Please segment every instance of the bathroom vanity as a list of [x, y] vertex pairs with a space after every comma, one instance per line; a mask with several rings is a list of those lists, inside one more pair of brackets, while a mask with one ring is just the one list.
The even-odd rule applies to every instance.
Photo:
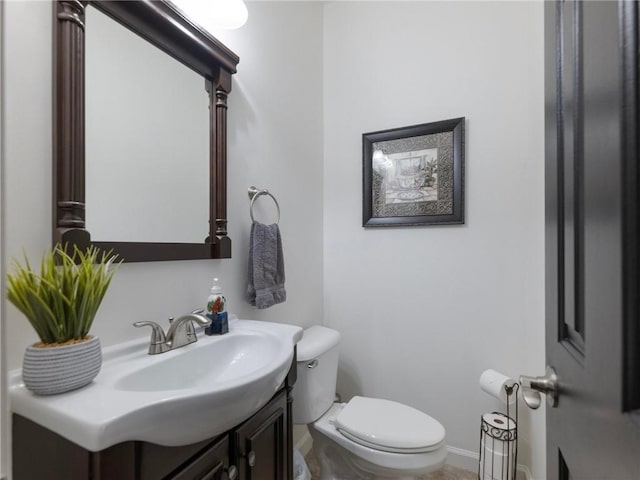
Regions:
[[30, 480], [38, 478], [53, 480], [158, 480], [162, 479], [183, 480], [292, 480], [292, 455], [291, 398], [288, 394], [295, 380], [295, 367], [290, 370], [283, 387], [262, 409], [240, 425], [221, 435], [190, 445], [175, 447], [166, 447], [147, 442], [131, 441], [118, 444], [98, 452], [91, 452], [47, 429], [19, 415], [13, 414], [13, 479], [18, 480]]
[[189, 480], [288, 480], [293, 478], [292, 390], [297, 378], [296, 359], [296, 344], [302, 336], [302, 328], [290, 325], [232, 318], [229, 323], [229, 334], [217, 336], [198, 335], [198, 342], [164, 353], [149, 355], [149, 339], [137, 339], [103, 349], [103, 369], [92, 383], [78, 390], [59, 395], [37, 396], [27, 390], [18, 370], [10, 375], [9, 394], [13, 419], [13, 480], [158, 480], [162, 479]]

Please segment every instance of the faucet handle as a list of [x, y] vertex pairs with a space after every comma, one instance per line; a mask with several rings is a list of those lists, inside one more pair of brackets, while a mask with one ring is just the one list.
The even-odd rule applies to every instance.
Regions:
[[137, 328], [148, 326], [152, 328], [149, 349], [149, 354], [153, 354], [164, 353], [170, 349], [166, 342], [166, 337], [164, 331], [161, 326], [154, 322], [150, 321], [140, 321], [135, 323], [134, 321], [133, 326]]
[[[187, 339], [190, 343], [197, 341], [197, 338], [194, 326], [192, 321], [188, 321], [185, 326], [186, 331]], [[205, 310], [201, 308], [190, 312], [193, 314], [204, 314]], [[172, 316], [168, 318], [170, 326], [174, 322], [175, 318]]]
[[[197, 341], [197, 337], [194, 325], [195, 320], [187, 322], [186, 328], [186, 332], [188, 341], [193, 342]], [[206, 311], [202, 308], [198, 308], [200, 309], [192, 310], [191, 314], [203, 317], [210, 321], [207, 325], [206, 325], [199, 321], [197, 322], [199, 326], [205, 327], [210, 325], [211, 321], [206, 315]]]

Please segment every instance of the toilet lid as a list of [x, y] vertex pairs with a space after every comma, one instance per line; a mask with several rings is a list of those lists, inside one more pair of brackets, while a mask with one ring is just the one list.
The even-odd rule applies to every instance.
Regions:
[[335, 427], [346, 437], [356, 442], [378, 450], [403, 453], [417, 453], [430, 451], [438, 448], [445, 438], [445, 429], [439, 422], [421, 411], [394, 401], [356, 396], [349, 401], [338, 415], [335, 421]]

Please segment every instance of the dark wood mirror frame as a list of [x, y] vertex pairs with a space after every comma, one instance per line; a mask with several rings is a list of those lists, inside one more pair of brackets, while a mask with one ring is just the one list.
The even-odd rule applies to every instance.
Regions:
[[[239, 57], [188, 19], [169, 2], [144, 0], [134, 1], [97, 1], [58, 0], [53, 4], [53, 243], [84, 248], [94, 245], [102, 249], [112, 250], [127, 262], [221, 258], [231, 258], [231, 241], [227, 234], [226, 201], [227, 99]], [[209, 98], [210, 122], [210, 169], [209, 234], [203, 243], [161, 243], [93, 241], [85, 225], [85, 7], [89, 4], [123, 25], [204, 77]]]

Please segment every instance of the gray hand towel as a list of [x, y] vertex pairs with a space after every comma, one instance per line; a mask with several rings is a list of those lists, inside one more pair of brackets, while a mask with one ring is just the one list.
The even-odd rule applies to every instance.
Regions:
[[259, 309], [267, 308], [279, 303], [286, 301], [286, 291], [284, 285], [285, 280], [284, 265], [281, 236], [277, 224], [265, 225], [258, 222], [253, 222], [251, 227], [249, 256], [248, 275], [247, 301]]

